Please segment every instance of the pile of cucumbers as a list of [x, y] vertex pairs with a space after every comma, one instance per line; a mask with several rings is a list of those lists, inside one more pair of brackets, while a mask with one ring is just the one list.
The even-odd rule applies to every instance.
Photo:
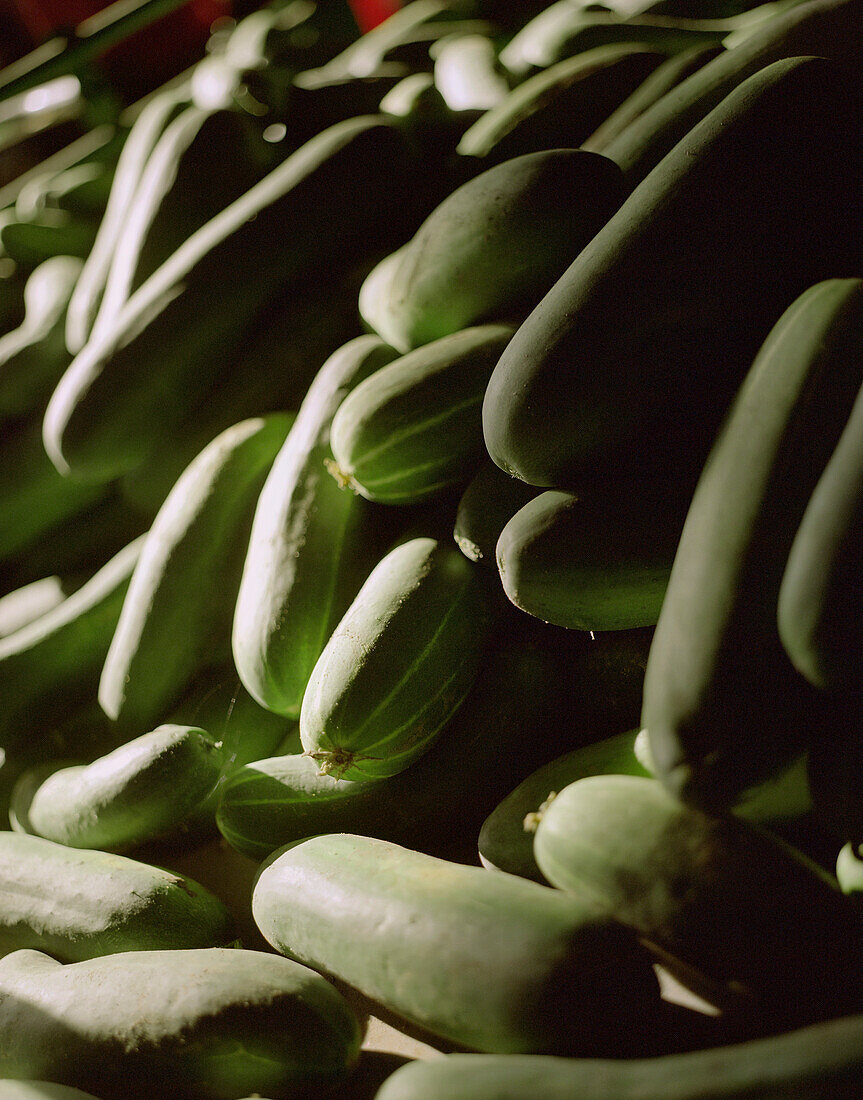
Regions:
[[[365, 34], [328, 0], [274, 0], [215, 27], [200, 61], [102, 126], [89, 128], [0, 190], [0, 1099], [223, 1100], [346, 1097], [362, 1100], [673, 1100], [863, 1096], [863, 572], [863, 0], [530, 0], [411, 0]], [[410, 1062], [363, 1045], [369, 1012], [437, 1048], [439, 1056]], [[0, 74], [0, 106], [21, 92], [15, 73]]]

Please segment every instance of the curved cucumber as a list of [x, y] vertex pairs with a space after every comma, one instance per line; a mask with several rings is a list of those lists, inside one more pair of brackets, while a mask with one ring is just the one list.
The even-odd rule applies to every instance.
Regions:
[[382, 367], [354, 388], [343, 400], [333, 418], [330, 443], [334, 460], [329, 467], [338, 482], [372, 501], [391, 504], [411, 504], [427, 499], [466, 480], [482, 452], [481, 407], [485, 388], [495, 364], [514, 330], [502, 324], [472, 327], [431, 342]]
[[237, 671], [245, 687], [260, 705], [280, 714], [297, 717], [309, 676], [329, 637], [377, 559], [380, 541], [374, 537], [379, 518], [354, 494], [342, 492], [324, 465], [330, 457], [330, 431], [333, 418], [342, 401], [358, 383], [398, 355], [375, 335], [365, 335], [348, 342], [325, 361], [306, 393], [296, 420], [274, 460], [258, 497], [233, 618], [232, 648]]
[[141, 1098], [156, 1092], [189, 1100], [220, 1100], [253, 1092], [283, 1097], [313, 1094], [347, 1075], [358, 1056], [361, 1035], [358, 1019], [341, 994], [324, 978], [305, 967], [269, 953], [239, 949], [211, 948], [130, 952], [64, 965], [37, 951], [18, 951], [0, 962], [0, 1074], [18, 1077], [43, 1078], [104, 1093]]
[[104, 664], [99, 685], [99, 701], [107, 714], [127, 727], [151, 728], [203, 665], [217, 663], [230, 641], [230, 627], [246, 544], [257, 497], [270, 466], [294, 419], [286, 413], [241, 421], [216, 437], [189, 465], [171, 491], [147, 533]]
[[648, 1059], [607, 1060], [571, 1059], [536, 1056], [451, 1055], [435, 1060], [417, 1060], [395, 1071], [380, 1089], [375, 1100], [522, 1100], [526, 1095], [538, 1100], [607, 1100], [612, 1096], [617, 1100], [706, 1100], [798, 1100], [803, 1096], [853, 1100], [863, 1086], [863, 1016], [858, 1015], [823, 1022], [777, 1035], [695, 1052], [689, 1052]]
[[495, 550], [498, 572], [506, 595], [520, 609], [541, 619], [566, 628], [595, 631], [629, 629], [656, 625], [688, 503], [685, 478], [679, 486], [623, 486], [623, 490], [588, 492], [582, 495], [552, 490], [537, 495], [514, 514], [501, 531]]
[[495, 548], [501, 532], [509, 520], [517, 511], [537, 494], [537, 490], [518, 479], [508, 475], [486, 457], [458, 500], [452, 535], [461, 550], [470, 560], [481, 562], [492, 568], [496, 567]]
[[585, 893], [610, 913], [712, 979], [751, 990], [774, 1019], [791, 1026], [852, 1009], [861, 997], [847, 970], [863, 929], [859, 916], [830, 876], [767, 832], [736, 818], [711, 816], [677, 802], [656, 780], [629, 775], [607, 775], [582, 778], [563, 788], [543, 809], [534, 835], [534, 856], [545, 877], [554, 885], [581, 898]]
[[126, 743], [91, 763], [60, 768], [31, 787], [26, 772], [13, 793], [11, 811], [20, 830], [72, 847], [120, 851], [171, 833], [200, 806], [219, 781], [223, 762], [221, 747], [200, 728], [167, 724]]
[[488, 320], [520, 318], [526, 314], [623, 200], [618, 168], [607, 159], [575, 149], [553, 149], [517, 157], [484, 171], [456, 189], [436, 207], [406, 244], [379, 262], [360, 289], [359, 309], [367, 324], [402, 352]]
[[782, 649], [776, 625], [777, 598], [788, 553], [808, 501], [846, 423], [863, 378], [858, 354], [863, 283], [857, 279], [833, 279], [815, 284], [797, 298], [775, 324], [746, 376], [695, 489], [678, 548], [646, 669], [642, 715], [657, 776], [682, 797], [705, 806], [731, 806], [742, 790], [769, 774], [816, 736], [812, 688], [795, 672]]
[[[343, 834], [314, 837], [277, 851], [260, 869], [253, 891], [252, 914], [265, 937], [279, 951], [345, 981], [386, 1008], [433, 1033], [471, 1048], [500, 1053], [533, 1052], [586, 1052], [612, 1048], [637, 1049], [659, 995], [648, 956], [617, 922], [600, 916], [593, 904], [518, 878], [445, 861], [378, 840]], [[477, 991], [481, 990], [482, 1012], [477, 1011]]]
[[63, 961], [75, 961], [122, 951], [148, 951], [160, 948], [211, 947], [228, 943], [234, 935], [232, 919], [220, 899], [190, 879], [123, 856], [92, 850], [71, 848], [43, 838], [16, 832], [0, 832], [0, 952], [7, 953], [22, 948], [38, 948]]
[[330, 638], [313, 669], [301, 704], [300, 729], [303, 748], [323, 772], [350, 779], [395, 775], [422, 754], [462, 702], [477, 673], [493, 615], [493, 605], [485, 574], [462, 555], [455, 545], [420, 536], [402, 543], [383, 557], [370, 574]]

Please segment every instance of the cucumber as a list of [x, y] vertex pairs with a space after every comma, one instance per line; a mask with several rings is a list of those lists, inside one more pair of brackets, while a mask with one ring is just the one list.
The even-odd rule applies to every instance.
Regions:
[[230, 624], [256, 500], [268, 470], [286, 436], [294, 418], [284, 413], [241, 421], [216, 437], [188, 466], [167, 497], [145, 539], [103, 667], [99, 685], [99, 701], [106, 713], [127, 728], [152, 728], [166, 709], [175, 703], [194, 675], [207, 664], [216, 664], [230, 643]]
[[375, 566], [332, 634], [311, 672], [300, 711], [300, 731], [304, 752], [318, 763], [319, 771], [346, 779], [382, 777], [398, 773], [424, 752], [462, 702], [477, 673], [493, 619], [494, 607], [485, 575], [454, 546], [429, 537], [415, 537], [396, 546]]
[[[121, 951], [214, 947], [227, 944], [234, 935], [232, 919], [221, 900], [191, 879], [126, 857], [88, 849], [74, 849], [34, 835], [0, 831], [0, 877], [2, 881], [2, 904], [0, 908], [0, 952], [7, 953], [24, 948], [43, 950], [62, 961], [77, 961]], [[0, 1072], [5, 1068], [0, 1055]]]
[[0, 1080], [0, 1092], [6, 1100], [99, 1100], [93, 1095], [71, 1087], [47, 1081], [36, 1081], [14, 1080], [8, 1078]]
[[747, 374], [695, 490], [678, 547], [645, 672], [642, 726], [647, 729], [656, 775], [680, 797], [706, 807], [732, 806], [742, 790], [763, 778], [814, 740], [827, 717], [814, 689], [796, 672], [783, 651], [776, 624], [776, 605], [785, 562], [807, 502], [837, 442], [863, 380], [857, 354], [862, 282], [856, 279], [828, 279], [806, 289], [777, 320]]
[[376, 336], [366, 334], [346, 343], [324, 362], [304, 397], [296, 420], [268, 472], [256, 506], [234, 612], [232, 642], [235, 665], [244, 687], [260, 705], [279, 714], [298, 717], [308, 678], [329, 637], [383, 549], [374, 533], [380, 522], [373, 509], [353, 494], [341, 492], [324, 465], [330, 457], [330, 434], [333, 417], [345, 396], [359, 383], [398, 354]]
[[574, 149], [554, 149], [512, 158], [509, 162], [485, 170], [453, 191], [431, 213], [408, 242], [377, 264], [360, 290], [359, 309], [367, 324], [401, 352], [488, 320], [523, 317], [618, 206], [623, 196], [617, 169], [609, 160]]
[[[777, 606], [778, 630], [785, 650], [797, 670], [819, 688], [853, 692], [859, 689], [861, 670], [860, 652], [863, 591], [857, 567], [863, 533], [863, 390], [856, 399], [844, 429], [811, 495], [791, 544], [780, 585]], [[858, 280], [849, 300], [843, 354], [850, 360], [858, 359], [863, 342], [863, 280]]]
[[638, 1048], [658, 999], [658, 988], [648, 955], [618, 922], [599, 916], [593, 904], [518, 878], [442, 860], [376, 839], [341, 834], [313, 837], [275, 852], [258, 872], [252, 898], [253, 917], [267, 940], [279, 951], [348, 983], [386, 1009], [441, 1037], [473, 1049], [499, 1053], [581, 1053]]
[[733, 1100], [800, 1100], [803, 1096], [853, 1100], [863, 1085], [863, 1016], [858, 1015], [822, 1022], [769, 1037], [703, 1050], [647, 1059], [570, 1059], [538, 1056], [450, 1055], [432, 1060], [416, 1060], [392, 1073], [379, 1091], [375, 1100], [520, 1100], [527, 1095], [539, 1100], [608, 1100], [611, 1096], [618, 1100]]
[[486, 456], [459, 499], [453, 526], [453, 536], [461, 551], [471, 560], [481, 562], [492, 568], [496, 568], [495, 549], [500, 534], [507, 522], [517, 511], [537, 494], [537, 490], [506, 474]]
[[629, 188], [636, 187], [678, 142], [743, 81], [779, 60], [796, 56], [815, 55], [836, 59], [853, 59], [857, 53], [856, 43], [863, 31], [863, 6], [859, 0], [806, 0], [781, 9], [740, 42], [722, 53], [663, 96], [603, 151], [606, 155], [620, 165]]
[[863, 924], [830, 875], [769, 833], [737, 818], [712, 816], [679, 803], [654, 779], [629, 775], [600, 775], [579, 779], [559, 791], [542, 809], [534, 837], [534, 857], [550, 883], [580, 898], [587, 895], [605, 910], [715, 982], [749, 991], [772, 1021], [788, 1027], [859, 1009], [861, 993], [848, 968], [859, 947]]
[[82, 262], [78, 257], [58, 255], [45, 261], [30, 273], [24, 288], [25, 316], [21, 325], [0, 337], [0, 418], [5, 421], [39, 411], [70, 360], [64, 339], [65, 316], [69, 299], [82, 267]]
[[138, 1099], [158, 1093], [190, 1100], [226, 1100], [253, 1091], [283, 1097], [309, 1096], [346, 1076], [358, 1057], [361, 1034], [358, 1020], [344, 998], [324, 978], [305, 967], [263, 951], [211, 948], [125, 952], [64, 965], [38, 951], [18, 951], [0, 962], [0, 1074], [21, 1078], [47, 1077], [59, 1083], [90, 1089], [109, 1100], [126, 1095]]
[[478, 835], [478, 851], [481, 863], [488, 869], [502, 871], [543, 883], [547, 881], [537, 865], [533, 851], [533, 834], [545, 802], [563, 788], [576, 780], [590, 775], [605, 774], [650, 775], [634, 754], [635, 731], [627, 731], [575, 749], [547, 763], [532, 773], [504, 798], [484, 821]]
[[656, 625], [689, 499], [686, 477], [675, 485], [631, 485], [581, 494], [548, 489], [521, 507], [502, 528], [495, 550], [498, 572], [506, 595], [518, 608], [547, 622], [571, 629], [594, 631], [630, 629]]
[[[814, 57], [779, 61], [748, 79], [702, 120], [628, 197], [516, 331], [493, 372], [483, 404], [484, 437], [491, 458], [506, 471], [540, 487], [580, 490], [587, 479], [607, 481], [651, 468], [666, 475], [701, 467], [726, 409], [772, 324], [794, 299], [817, 280], [856, 273], [860, 256], [836, 226], [857, 216], [863, 162], [847, 149], [847, 133], [855, 130], [863, 114], [856, 77], [837, 63]], [[724, 306], [732, 293], [739, 304], [733, 312]]]
[[481, 408], [485, 386], [497, 360], [514, 330], [509, 326], [493, 324], [467, 328], [420, 347], [379, 368], [344, 397], [333, 418], [329, 441], [333, 457], [327, 464], [338, 484], [376, 502], [401, 505], [419, 503], [466, 481], [482, 452]]
[[620, 105], [665, 58], [665, 54], [635, 40], [598, 45], [556, 63], [521, 81], [504, 99], [481, 115], [464, 133], [457, 146], [457, 152], [466, 157], [491, 159], [496, 162], [542, 150], [577, 147]]
[[72, 847], [120, 852], [176, 832], [210, 794], [218, 782], [223, 766], [222, 746], [212, 740], [202, 728], [165, 724], [128, 742], [90, 763], [61, 767], [45, 777], [36, 775], [32, 784], [28, 772], [18, 780], [11, 802], [14, 828]]

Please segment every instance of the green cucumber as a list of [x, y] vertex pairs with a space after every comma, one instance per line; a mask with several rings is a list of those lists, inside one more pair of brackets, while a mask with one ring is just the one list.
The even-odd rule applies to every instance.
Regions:
[[689, 499], [686, 477], [675, 485], [636, 485], [579, 494], [547, 489], [520, 508], [502, 528], [495, 550], [498, 572], [505, 592], [510, 601], [525, 612], [565, 628], [593, 631], [629, 629], [656, 625]]
[[121, 951], [144, 951], [225, 945], [233, 938], [233, 921], [221, 900], [189, 878], [119, 855], [69, 847], [40, 837], [9, 831], [0, 833], [0, 878], [2, 882], [2, 903], [0, 907], [0, 952], [5, 954], [22, 948], [43, 949], [62, 961], [77, 961]]
[[548, 882], [580, 898], [587, 895], [604, 909], [677, 958], [722, 985], [746, 989], [773, 1021], [793, 1026], [860, 1008], [860, 990], [848, 967], [859, 946], [863, 923], [829, 874], [765, 830], [730, 816], [715, 817], [677, 802], [655, 779], [628, 775], [602, 775], [579, 779], [565, 787], [542, 808], [534, 837], [534, 856]]
[[[490, 456], [505, 470], [537, 486], [578, 491], [588, 478], [609, 480], [650, 467], [664, 472], [700, 468], [726, 409], [772, 324], [793, 299], [818, 280], [858, 272], [859, 250], [838, 227], [855, 220], [863, 192], [859, 185], [863, 164], [846, 142], [863, 117], [859, 83], [848, 69], [825, 59], [800, 57], [777, 62], [745, 81], [695, 127], [627, 198], [518, 329], [500, 359], [487, 388], [483, 410], [484, 437]], [[731, 294], [739, 305], [727, 310]]]
[[297, 718], [309, 676], [329, 637], [380, 554], [380, 540], [374, 537], [380, 520], [371, 507], [351, 493], [342, 493], [324, 465], [330, 457], [330, 434], [333, 417], [344, 398], [361, 381], [396, 357], [398, 353], [374, 335], [363, 335], [346, 343], [323, 363], [308, 390], [294, 424], [272, 464], [258, 498], [234, 612], [232, 642], [234, 661], [243, 686], [263, 708]]
[[99, 701], [106, 713], [127, 728], [151, 728], [201, 668], [217, 663], [230, 643], [230, 624], [255, 504], [266, 474], [289, 430], [293, 417], [281, 413], [239, 422], [219, 435], [191, 462], [172, 489], [147, 533], [100, 676]]
[[57, 255], [47, 260], [31, 272], [24, 289], [25, 316], [21, 325], [0, 337], [0, 418], [6, 420], [38, 411], [67, 366], [70, 358], [64, 340], [65, 317], [69, 299], [82, 267], [82, 261], [76, 257]]
[[617, 169], [609, 160], [574, 149], [557, 149], [525, 155], [487, 169], [459, 187], [436, 207], [406, 244], [377, 264], [360, 290], [359, 310], [367, 324], [401, 352], [487, 320], [523, 317], [618, 206], [623, 196]]
[[779, 317], [749, 370], [698, 481], [677, 550], [645, 673], [642, 726], [647, 729], [656, 774], [678, 795], [705, 807], [732, 806], [741, 791], [762, 779], [818, 736], [817, 723], [826, 717], [813, 689], [793, 668], [783, 650], [776, 624], [776, 604], [787, 556], [808, 501], [846, 423], [861, 384], [859, 353], [863, 281], [856, 279], [829, 279], [808, 288]]
[[437, 495], [466, 481], [482, 453], [481, 407], [486, 384], [499, 356], [513, 333], [511, 326], [492, 324], [467, 328], [416, 349], [379, 368], [347, 394], [333, 417], [329, 440], [333, 456], [328, 465], [337, 482], [372, 501], [396, 505], [413, 504]]
[[610, 1060], [572, 1059], [537, 1056], [451, 1055], [431, 1060], [416, 1060], [394, 1072], [380, 1089], [375, 1100], [522, 1100], [526, 1095], [538, 1100], [642, 1100], [801, 1100], [802, 1096], [854, 1100], [863, 1086], [863, 1016], [857, 1015], [826, 1021], [773, 1036], [714, 1048], [647, 1059]]
[[517, 511], [537, 494], [537, 490], [518, 479], [509, 476], [486, 457], [459, 499], [453, 526], [453, 536], [458, 546], [469, 559], [483, 563], [492, 568], [496, 568], [495, 549], [500, 534], [507, 522]]
[[[201, 404], [218, 378], [225, 356], [237, 348], [245, 328], [280, 291], [303, 282], [307, 286], [345, 270], [369, 250], [369, 236], [385, 218], [378, 247], [416, 220], [417, 209], [428, 205], [428, 188], [415, 178], [413, 155], [404, 136], [382, 116], [363, 115], [332, 125], [293, 152], [275, 169], [190, 236], [129, 298], [106, 333], [87, 343], [75, 357], [49, 400], [44, 426], [45, 447], [57, 468], [89, 480], [105, 480], [127, 472], [167, 441], [192, 408]], [[356, 207], [355, 179], [364, 178], [370, 201]]]
[[575, 749], [545, 764], [527, 777], [499, 803], [483, 823], [478, 838], [478, 850], [481, 863], [488, 869], [499, 870], [543, 883], [547, 881], [537, 865], [533, 852], [533, 832], [546, 800], [553, 797], [564, 787], [578, 779], [591, 775], [610, 773], [647, 776], [649, 772], [640, 764], [634, 752], [635, 731], [628, 731]]
[[462, 555], [454, 544], [417, 536], [396, 546], [375, 566], [332, 634], [311, 672], [300, 711], [300, 730], [304, 752], [318, 763], [319, 770], [346, 779], [382, 777], [398, 773], [424, 752], [462, 702], [477, 673], [493, 619], [493, 603], [485, 574]]
[[522, 81], [499, 103], [485, 112], [463, 134], [457, 146], [459, 155], [474, 158], [490, 158], [497, 162], [542, 150], [577, 147], [621, 104], [664, 59], [667, 54], [632, 39], [626, 41], [598, 45], [556, 63]]
[[660, 998], [649, 955], [615, 920], [601, 917], [592, 903], [525, 880], [443, 860], [375, 839], [342, 833], [311, 838], [275, 852], [258, 872], [252, 898], [253, 917], [267, 940], [281, 952], [348, 983], [390, 1011], [437, 1035], [469, 1048], [498, 1053], [594, 1053], [600, 1050], [637, 1050]]
[[10, 811], [19, 830], [76, 848], [122, 851], [175, 832], [212, 792], [220, 777], [223, 764], [222, 746], [212, 740], [202, 728], [165, 723], [88, 764], [68, 766], [54, 770], [46, 777], [35, 777], [35, 783], [28, 782], [29, 773], [24, 773], [13, 793]]
[[288, 1097], [317, 1095], [346, 1076], [358, 1057], [361, 1035], [359, 1021], [343, 996], [323, 977], [300, 965], [266, 952], [241, 949], [210, 948], [123, 952], [64, 965], [37, 951], [19, 951], [0, 961], [0, 1074], [21, 1078], [44, 1077], [110, 1098], [168, 1095], [188, 1100], [224, 1100], [252, 1092]]

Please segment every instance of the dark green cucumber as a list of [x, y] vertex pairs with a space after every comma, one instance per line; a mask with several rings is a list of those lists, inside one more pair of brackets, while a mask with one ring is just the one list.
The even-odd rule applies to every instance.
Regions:
[[147, 533], [104, 664], [99, 685], [99, 701], [106, 713], [127, 728], [151, 728], [178, 698], [195, 674], [207, 665], [219, 663], [230, 643], [230, 624], [257, 497], [269, 469], [294, 420], [291, 414], [276, 413], [239, 422], [215, 438], [190, 464], [173, 487]]
[[0, 953], [26, 948], [45, 950], [61, 961], [77, 961], [121, 951], [142, 951], [227, 945], [234, 935], [232, 919], [220, 899], [192, 880], [124, 856], [92, 850], [75, 849], [34, 835], [0, 831], [0, 877], [2, 881], [0, 912]]
[[66, 311], [71, 293], [81, 271], [82, 263], [77, 257], [57, 255], [47, 260], [31, 273], [24, 287], [25, 316], [22, 325], [0, 337], [0, 419], [5, 420], [39, 411], [68, 364], [70, 357], [65, 345], [64, 332]]
[[379, 368], [347, 394], [333, 417], [329, 441], [333, 457], [328, 466], [337, 482], [372, 501], [400, 505], [417, 503], [466, 482], [483, 452], [481, 409], [485, 387], [498, 358], [514, 331], [509, 325], [491, 324], [467, 328], [422, 346]]
[[656, 774], [678, 795], [705, 806], [731, 806], [741, 791], [771, 772], [818, 735], [815, 690], [795, 672], [783, 650], [776, 624], [776, 605], [786, 558], [808, 501], [844, 427], [861, 384], [859, 316], [863, 283], [856, 279], [831, 279], [811, 286], [792, 303], [775, 324], [750, 369], [700, 476], [682, 533], [652, 645], [645, 676], [642, 724], [647, 730]]
[[345, 834], [314, 837], [277, 851], [260, 869], [253, 891], [252, 914], [265, 937], [279, 951], [348, 983], [387, 1009], [434, 1034], [473, 1049], [499, 1053], [586, 1053], [604, 1050], [637, 1050], [659, 998], [648, 955], [616, 921], [599, 916], [594, 904], [518, 878], [439, 859], [375, 839]]
[[617, 168], [606, 159], [571, 149], [556, 149], [526, 155], [487, 169], [456, 189], [433, 210], [407, 244], [377, 265], [360, 291], [360, 310], [368, 325], [401, 352], [490, 319], [523, 317], [618, 206], [623, 197]]
[[47, 1079], [87, 1089], [112, 1100], [122, 1095], [138, 1100], [157, 1094], [191, 1100], [221, 1100], [252, 1092], [284, 1097], [322, 1095], [327, 1086], [345, 1078], [358, 1057], [361, 1034], [358, 1018], [341, 994], [324, 978], [305, 967], [269, 953], [241, 949], [212, 948], [129, 952], [64, 965], [38, 951], [18, 951], [0, 962], [0, 1075]]
[[[517, 330], [491, 377], [482, 409], [488, 453], [502, 468], [537, 486], [580, 489], [586, 477], [611, 479], [616, 471], [700, 469], [722, 416], [772, 324], [793, 299], [819, 279], [858, 273], [860, 249], [837, 227], [857, 220], [862, 193], [863, 160], [846, 140], [863, 118], [859, 81], [849, 68], [813, 56], [776, 62], [745, 81], [688, 134], [629, 196]], [[726, 307], [731, 294], [737, 304], [733, 312]]]
[[[45, 447], [58, 468], [88, 479], [105, 480], [127, 472], [168, 439], [192, 408], [201, 404], [219, 376], [224, 357], [236, 349], [246, 325], [287, 285], [315, 285], [326, 265], [328, 282], [369, 251], [369, 234], [374, 232], [378, 247], [387, 247], [380, 237], [403, 232], [429, 204], [428, 187], [415, 178], [413, 155], [404, 136], [382, 116], [357, 116], [324, 130], [287, 157], [285, 161], [194, 233], [129, 298], [108, 331], [78, 352], [52, 395], [45, 415]], [[355, 179], [365, 178], [370, 201], [356, 206]], [[393, 187], [404, 200], [395, 201]]]
[[47, 775], [25, 773], [18, 782], [10, 802], [14, 828], [75, 848], [123, 851], [175, 832], [194, 813], [215, 788], [223, 769], [223, 745], [213, 741], [202, 728], [165, 724], [128, 742], [90, 763], [57, 768]]
[[488, 158], [497, 162], [542, 150], [577, 147], [620, 105], [665, 58], [666, 54], [636, 41], [630, 40], [597, 46], [560, 61], [522, 81], [499, 103], [485, 112], [464, 133], [457, 146], [459, 155], [474, 158]]
[[505, 593], [516, 606], [538, 618], [566, 628], [595, 631], [629, 629], [656, 625], [689, 500], [686, 477], [674, 485], [637, 485], [580, 494], [549, 490], [536, 496], [515, 513], [500, 532], [495, 551], [498, 571]]
[[486, 457], [459, 499], [453, 529], [455, 541], [464, 554], [472, 560], [483, 562], [491, 568], [496, 568], [495, 548], [501, 532], [508, 521], [518, 510], [537, 494], [537, 490], [521, 481], [506, 474]]
[[297, 718], [310, 674], [329, 637], [383, 549], [374, 535], [381, 522], [369, 505], [354, 494], [342, 492], [324, 465], [330, 457], [330, 429], [337, 408], [357, 384], [397, 356], [397, 352], [374, 335], [363, 335], [345, 344], [324, 362], [304, 397], [296, 420], [267, 475], [256, 506], [233, 618], [232, 646], [235, 664], [243, 685], [263, 708]]
[[628, 731], [575, 749], [549, 762], [532, 773], [504, 798], [484, 821], [478, 836], [479, 859], [486, 868], [514, 874], [543, 883], [547, 881], [537, 865], [533, 852], [533, 833], [545, 801], [569, 784], [585, 776], [609, 773], [646, 776], [650, 774], [639, 761], [634, 752], [635, 731]]
[[463, 701], [476, 675], [493, 619], [494, 607], [486, 575], [464, 557], [454, 544], [417, 536], [399, 544], [377, 563], [328, 640], [311, 673], [302, 702], [299, 722], [303, 747], [322, 772], [349, 779], [382, 777], [398, 773], [424, 752]]
[[655, 779], [626, 775], [603, 775], [578, 779], [548, 800], [540, 815], [534, 838], [534, 856], [548, 882], [579, 897], [590, 896], [599, 906], [715, 982], [749, 991], [773, 1021], [788, 1027], [859, 1009], [862, 995], [848, 968], [861, 943], [863, 921], [830, 875], [766, 831], [733, 817], [715, 817], [679, 803]]
[[526, 1095], [538, 1100], [609, 1100], [639, 1100], [648, 1096], [652, 1100], [799, 1100], [803, 1097], [837, 1100], [855, 1100], [863, 1086], [863, 1016], [857, 1015], [825, 1021], [777, 1035], [714, 1048], [647, 1059], [608, 1060], [570, 1059], [536, 1056], [452, 1055], [432, 1060], [416, 1060], [394, 1072], [377, 1093], [376, 1100], [522, 1100]]
[[671, 90], [605, 149], [604, 153], [621, 166], [629, 187], [635, 187], [685, 135], [743, 81], [780, 59], [808, 55], [815, 55], [838, 59], [854, 58], [863, 28], [863, 6], [859, 0], [807, 0], [780, 11], [737, 45], [725, 51]]
[[[845, 427], [805, 509], [786, 561], [778, 596], [777, 621], [782, 644], [795, 667], [816, 687], [855, 691], [861, 686], [861, 627], [863, 623], [863, 585], [858, 568], [863, 530], [863, 396], [858, 395]], [[858, 280], [849, 300], [844, 354], [851, 360], [859, 358], [863, 348], [863, 281]]]

